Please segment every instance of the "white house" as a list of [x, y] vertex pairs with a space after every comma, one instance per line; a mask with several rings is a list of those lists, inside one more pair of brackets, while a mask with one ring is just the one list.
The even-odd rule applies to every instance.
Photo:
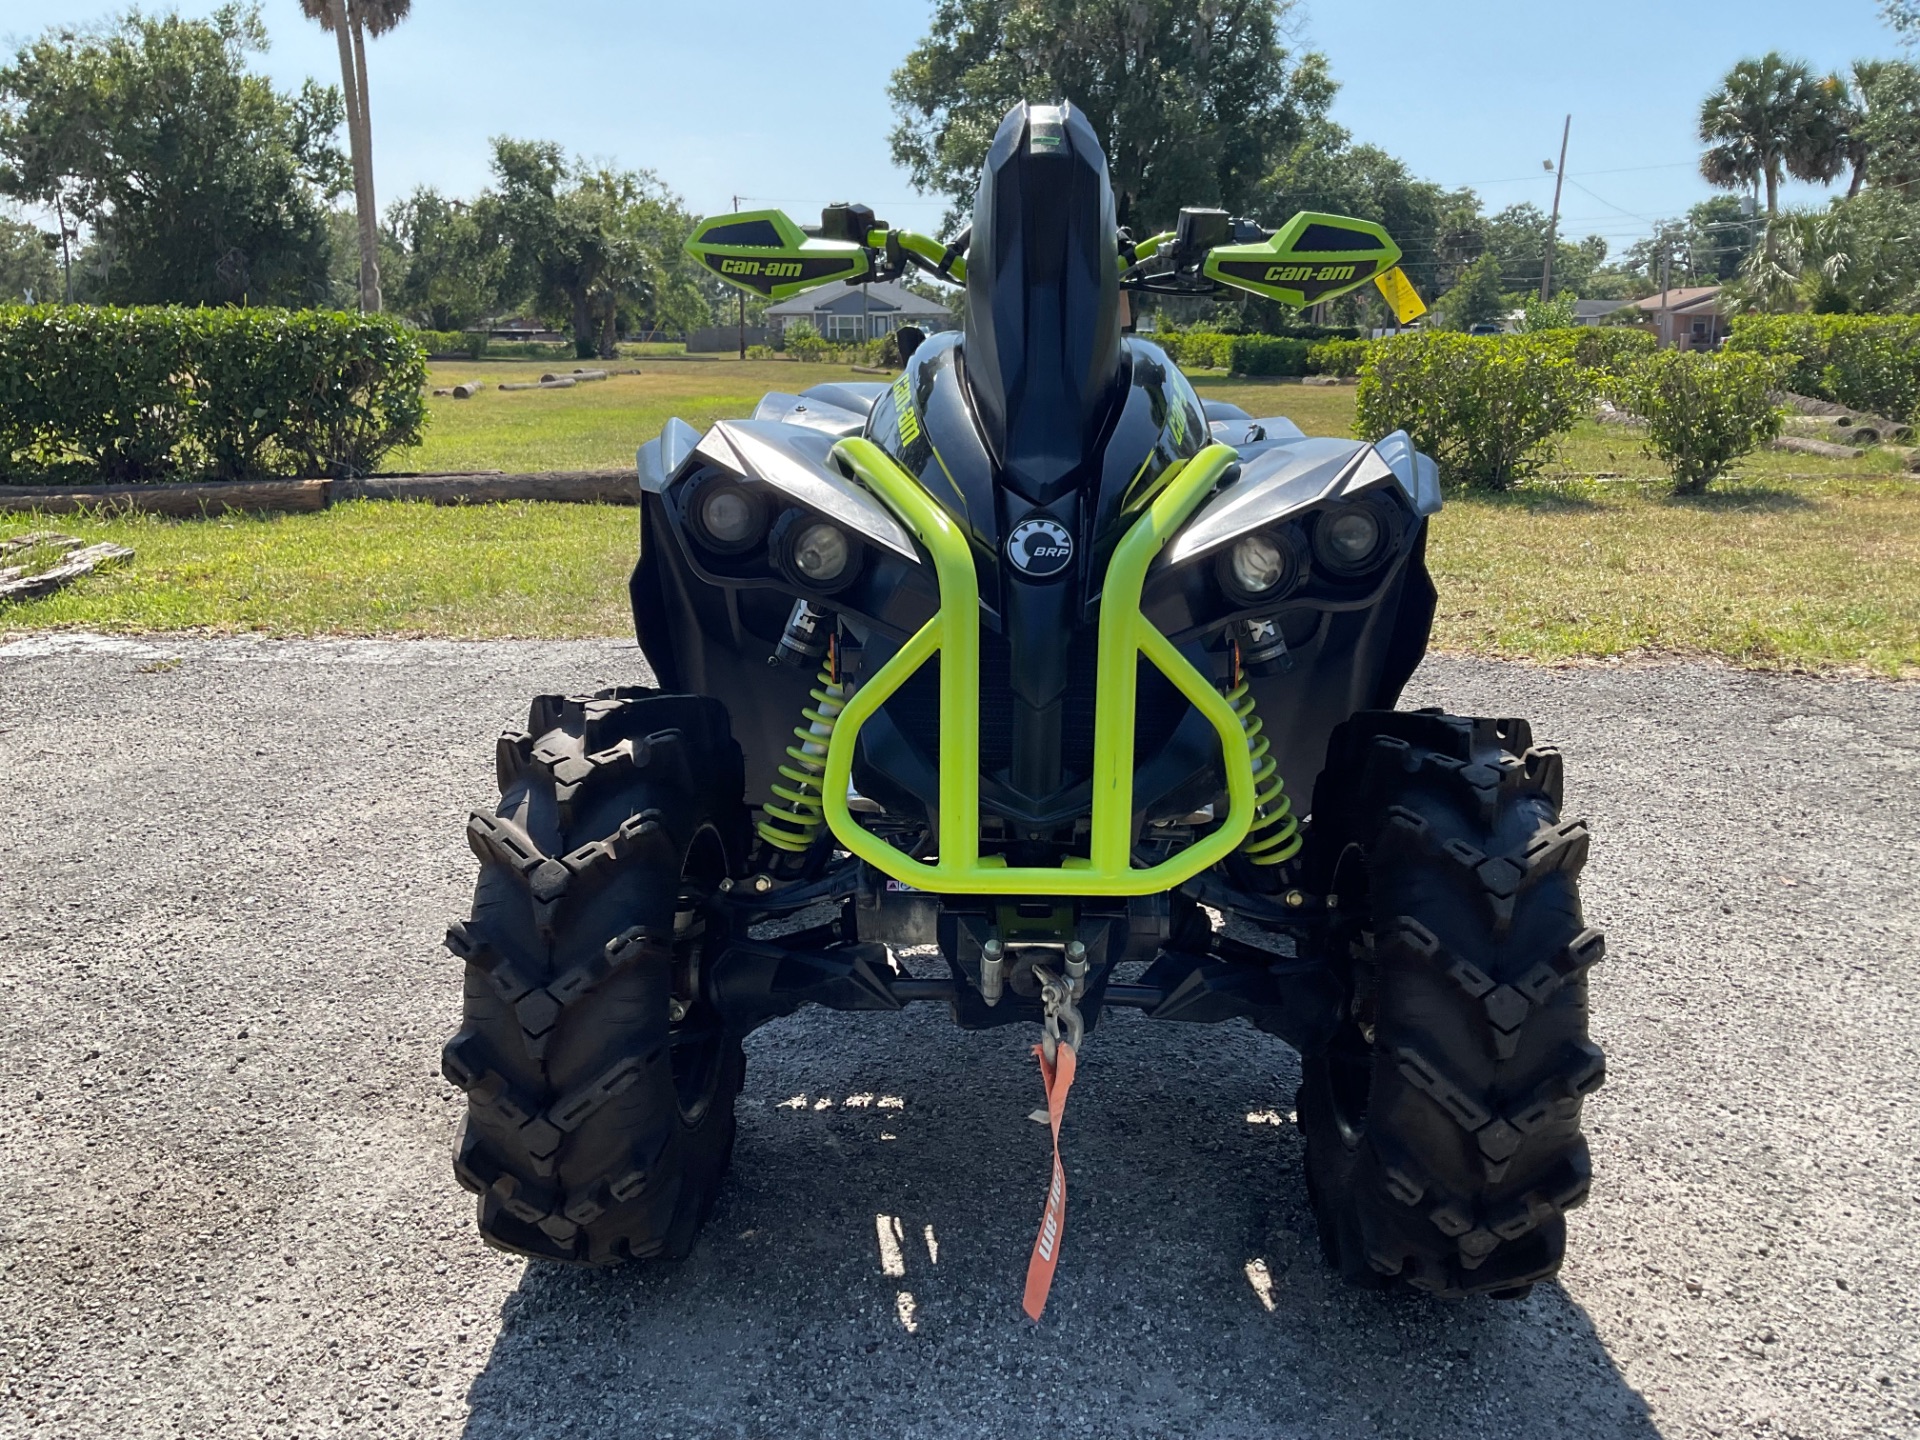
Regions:
[[823, 338], [841, 343], [881, 337], [909, 323], [929, 332], [953, 328], [955, 321], [946, 306], [893, 283], [877, 282], [865, 285], [843, 283], [816, 289], [769, 307], [765, 314], [768, 326], [779, 331], [795, 320], [807, 320]]

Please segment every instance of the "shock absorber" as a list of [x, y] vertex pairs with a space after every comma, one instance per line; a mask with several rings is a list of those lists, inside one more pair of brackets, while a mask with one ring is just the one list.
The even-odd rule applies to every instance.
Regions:
[[1280, 865], [1293, 858], [1302, 847], [1298, 824], [1264, 729], [1248, 680], [1243, 675], [1226, 696], [1246, 736], [1253, 768], [1255, 800], [1253, 821], [1239, 852], [1251, 864], [1264, 867]]
[[801, 709], [805, 727], [796, 725], [792, 732], [798, 742], [785, 748], [790, 762], [779, 766], [779, 774], [786, 783], [774, 782], [770, 787], [773, 796], [762, 807], [766, 818], [756, 827], [760, 838], [771, 847], [797, 855], [808, 850], [824, 825], [821, 777], [825, 772], [828, 743], [845, 703], [845, 688], [835, 677], [835, 665], [830, 653], [809, 693], [813, 703]]

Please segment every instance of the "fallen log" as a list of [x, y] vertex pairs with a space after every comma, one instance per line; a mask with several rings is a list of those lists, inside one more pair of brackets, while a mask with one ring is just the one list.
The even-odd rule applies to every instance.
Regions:
[[[79, 538], [62, 535], [40, 534], [20, 537], [19, 541], [35, 544], [56, 544], [70, 551], [65, 557], [48, 569], [32, 574], [21, 573], [21, 567], [12, 567], [0, 573], [0, 603], [43, 597], [97, 568], [122, 563], [133, 558], [134, 550], [124, 546], [103, 542], [82, 547]], [[17, 542], [12, 548], [22, 552], [27, 546]]]
[[503, 391], [519, 391], [572, 389], [576, 382], [571, 377], [533, 382], [516, 382], [502, 383], [498, 388]]
[[575, 370], [570, 372], [557, 372], [545, 374], [541, 377], [542, 383], [552, 383], [561, 381], [576, 382], [587, 382], [609, 379], [609, 371], [602, 369]]
[[637, 471], [630, 468], [505, 474], [498, 473], [380, 476], [337, 482], [335, 499], [359, 499], [424, 501], [442, 505], [515, 501], [536, 501], [635, 505], [640, 498]]
[[1864, 453], [1861, 449], [1799, 436], [1782, 436], [1770, 442], [1771, 449], [1835, 459], [1860, 459]]
[[183, 517], [239, 511], [317, 511], [326, 507], [333, 482], [327, 478], [174, 484], [52, 487], [0, 485], [0, 512], [70, 513], [81, 510], [102, 509]]
[[457, 399], [470, 399], [486, 388], [486, 382], [482, 380], [472, 380], [458, 383], [450, 387], [450, 394]]
[[1828, 418], [1844, 417], [1848, 414], [1848, 408], [1836, 403], [1802, 395], [1788, 391], [1770, 392], [1770, 398], [1774, 403], [1790, 409], [1801, 415]]

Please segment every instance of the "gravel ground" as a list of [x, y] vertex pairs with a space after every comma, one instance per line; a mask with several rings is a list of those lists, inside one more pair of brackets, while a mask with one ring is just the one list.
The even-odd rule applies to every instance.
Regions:
[[1242, 1024], [1197, 1030], [1113, 1015], [1089, 1045], [1066, 1124], [1072, 1215], [1051, 1309], [1036, 1330], [1016, 1308], [1048, 1162], [1028, 1033], [961, 1034], [927, 1006], [901, 1017], [801, 1014], [752, 1038], [735, 1171], [696, 1255], [679, 1269], [586, 1274], [527, 1264], [483, 1249], [446, 1162], [457, 1097], [437, 1074], [438, 1048], [457, 1020], [459, 974], [438, 939], [471, 884], [463, 814], [491, 797], [491, 739], [533, 693], [637, 679], [634, 650], [606, 644], [135, 642], [75, 637], [0, 645], [0, 871], [0, 1435], [1023, 1436], [1847, 1436], [1920, 1434], [1920, 1331], [1911, 1257], [1920, 1233], [1915, 876], [1920, 867], [1920, 687], [1765, 678], [1694, 666], [1553, 671], [1445, 658], [1428, 663], [1410, 701], [1529, 716], [1569, 755], [1569, 810], [1594, 821], [1588, 914], [1610, 932], [1594, 1015], [1613, 1078], [1588, 1109], [1598, 1177], [1561, 1284], [1514, 1305], [1385, 1299], [1332, 1285], [1316, 1252], [1288, 1114], [1298, 1069], [1290, 1051]]

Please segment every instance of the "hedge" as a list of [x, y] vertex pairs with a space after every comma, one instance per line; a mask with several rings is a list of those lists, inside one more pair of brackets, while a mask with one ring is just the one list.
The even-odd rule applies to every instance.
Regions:
[[1326, 341], [1312, 346], [1307, 357], [1309, 373], [1342, 377], [1356, 376], [1368, 357], [1373, 342], [1355, 339]]
[[422, 329], [415, 333], [430, 358], [453, 358], [460, 357], [478, 359], [489, 352], [490, 336], [488, 331], [439, 331]]
[[1903, 420], [1920, 419], [1920, 316], [1783, 315], [1735, 317], [1726, 349], [1787, 360], [1787, 388], [1852, 408]]
[[132, 483], [183, 479], [244, 479], [275, 475], [342, 477], [370, 473], [389, 450], [418, 442], [426, 418], [424, 350], [413, 332], [391, 317], [254, 308], [0, 307], [0, 483]]
[[1150, 336], [1182, 368], [1219, 368], [1250, 376], [1298, 376], [1316, 373], [1357, 373], [1357, 360], [1353, 371], [1320, 371], [1313, 366], [1312, 356], [1330, 346], [1365, 345], [1335, 331], [1333, 340], [1320, 343], [1323, 331], [1279, 336], [1251, 334], [1235, 335], [1216, 332], [1167, 330]]
[[1569, 345], [1550, 334], [1502, 337], [1474, 337], [1453, 332], [1422, 332], [1375, 342], [1362, 369], [1356, 397], [1355, 435], [1368, 439], [1405, 429], [1418, 449], [1434, 458], [1448, 483], [1503, 490], [1537, 472], [1552, 458], [1557, 438], [1585, 414], [1594, 394], [1595, 375], [1576, 365]]

